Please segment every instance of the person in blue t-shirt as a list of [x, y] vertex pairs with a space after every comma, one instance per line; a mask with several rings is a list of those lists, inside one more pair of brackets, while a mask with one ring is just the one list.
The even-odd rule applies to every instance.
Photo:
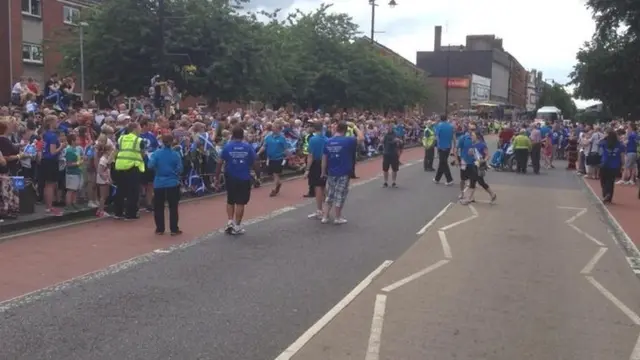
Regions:
[[435, 177], [433, 181], [438, 184], [444, 174], [446, 181], [446, 185], [453, 185], [453, 180], [450, 169], [448, 160], [450, 155], [455, 155], [455, 130], [453, 125], [447, 121], [447, 117], [442, 115], [440, 121], [435, 127], [436, 144], [438, 151], [438, 158], [439, 162]]
[[466, 182], [474, 178], [473, 173], [473, 164], [475, 164], [473, 141], [469, 132], [466, 132], [458, 137], [456, 146], [460, 169], [460, 193], [459, 198], [460, 200], [464, 199], [464, 191], [466, 186]]
[[322, 176], [322, 158], [324, 153], [324, 149], [328, 138], [322, 134], [323, 130], [323, 125], [319, 122], [313, 123], [313, 132], [308, 141], [308, 152], [306, 166], [305, 177], [309, 180], [309, 185], [313, 187], [314, 194], [316, 201], [317, 211], [309, 215], [309, 218], [314, 219], [322, 217], [323, 204], [325, 196], [325, 192], [326, 178]]
[[[335, 214], [334, 224], [343, 224], [348, 221], [342, 216], [342, 212], [348, 193], [351, 173], [353, 166], [353, 152], [356, 151], [358, 143], [364, 142], [364, 135], [358, 128], [351, 123], [341, 122], [337, 124], [335, 135], [327, 140], [323, 151], [322, 166], [322, 176], [327, 178], [325, 206], [323, 210], [322, 223], [328, 223], [331, 209], [334, 208]], [[350, 127], [355, 133], [355, 137], [345, 135]]]
[[560, 145], [561, 137], [561, 130], [558, 124], [554, 124], [552, 130], [550, 134], [551, 138], [551, 142], [552, 148], [551, 155], [549, 159], [549, 167], [551, 168], [555, 168], [553, 164], [553, 160], [559, 155], [558, 150], [561, 144]]
[[[152, 125], [147, 117], [140, 120], [141, 132], [140, 137], [142, 140], [142, 145], [144, 152], [143, 160], [147, 166], [151, 154], [158, 149], [159, 145], [157, 138], [152, 131]], [[145, 166], [145, 171], [141, 177], [141, 184], [145, 194], [146, 206], [146, 211], [153, 212], [153, 186], [155, 175], [153, 168]]]
[[637, 146], [638, 148], [637, 140], [638, 142], [635, 123], [630, 123], [627, 128], [626, 142], [625, 147], [624, 170], [622, 178], [620, 181], [620, 184], [630, 185], [634, 185], [637, 174], [638, 165], [637, 162]]
[[469, 128], [469, 133], [465, 134], [459, 141], [458, 145], [461, 165], [460, 163], [461, 184], [466, 183], [462, 179], [469, 179], [469, 192], [465, 198], [465, 189], [461, 185], [461, 194], [460, 198], [462, 204], [467, 204], [475, 201], [474, 197], [475, 193], [476, 184], [478, 184], [489, 194], [491, 203], [496, 202], [497, 196], [492, 190], [486, 182], [484, 178], [484, 174], [487, 168], [487, 161], [489, 158], [489, 151], [482, 135], [473, 126]]
[[231, 135], [231, 139], [223, 148], [221, 152], [216, 170], [215, 183], [216, 190], [219, 188], [219, 181], [223, 166], [224, 164], [224, 173], [225, 185], [227, 193], [227, 204], [226, 209], [228, 218], [228, 222], [225, 230], [228, 234], [235, 235], [243, 234], [246, 231], [240, 226], [243, 219], [245, 206], [249, 203], [251, 192], [251, 171], [257, 164], [257, 155], [251, 145], [243, 141], [244, 137], [244, 131], [242, 127], [237, 126], [232, 129]]
[[282, 125], [278, 120], [272, 124], [272, 132], [265, 137], [263, 145], [257, 155], [260, 156], [263, 152], [266, 153], [267, 169], [267, 174], [273, 176], [275, 187], [270, 194], [271, 197], [276, 196], [279, 192], [281, 188], [281, 176], [286, 160], [287, 152], [289, 148], [289, 144], [282, 133]]
[[152, 153], [145, 163], [145, 168], [153, 169], [154, 178], [152, 183], [153, 187], [153, 204], [154, 220], [156, 227], [155, 234], [162, 235], [165, 231], [165, 203], [168, 203], [169, 213], [169, 229], [172, 236], [180, 235], [183, 232], [179, 229], [178, 222], [178, 207], [180, 196], [180, 176], [183, 170], [182, 159], [178, 152], [174, 151], [171, 147], [175, 138], [170, 134], [165, 134], [162, 138], [163, 147]]
[[53, 202], [58, 185], [59, 177], [59, 158], [61, 153], [67, 146], [66, 141], [60, 141], [60, 134], [56, 129], [57, 117], [53, 115], [47, 115], [44, 120], [44, 132], [42, 138], [43, 145], [42, 150], [42, 157], [40, 167], [40, 175], [45, 184], [43, 200], [45, 204], [47, 213], [57, 216], [63, 215], [61, 211], [53, 207]]
[[604, 139], [600, 142], [599, 146], [601, 155], [600, 164], [600, 181], [602, 192], [602, 201], [605, 203], [612, 203], [615, 184], [615, 180], [619, 173], [622, 166], [622, 157], [625, 151], [624, 145], [618, 138], [618, 136], [615, 131], [610, 130]]

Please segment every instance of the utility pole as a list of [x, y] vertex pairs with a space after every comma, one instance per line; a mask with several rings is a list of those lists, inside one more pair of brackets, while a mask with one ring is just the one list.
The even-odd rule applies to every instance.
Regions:
[[450, 85], [449, 87], [450, 77], [450, 59], [451, 45], [449, 44], [447, 48], [446, 63], [446, 68], [445, 99], [445, 117], [448, 117], [449, 95], [449, 91]]
[[159, 28], [159, 59], [158, 57], [159, 65], [159, 74], [162, 80], [166, 81], [166, 60], [165, 54], [166, 54], [164, 34], [165, 16], [165, 0], [158, 0], [158, 22]]
[[375, 42], [374, 38], [375, 34], [375, 19], [376, 9], [377, 5], [375, 0], [370, 0], [371, 10], [371, 30], [370, 34], [371, 42], [373, 43]]
[[[369, 3], [371, 7], [371, 22], [370, 39], [373, 44], [375, 41], [374, 39], [376, 31], [375, 30], [375, 22], [376, 8], [378, 5], [376, 1], [378, 0], [369, 0]], [[388, 4], [389, 8], [393, 8], [398, 5], [397, 4], [396, 0], [390, 0]]]

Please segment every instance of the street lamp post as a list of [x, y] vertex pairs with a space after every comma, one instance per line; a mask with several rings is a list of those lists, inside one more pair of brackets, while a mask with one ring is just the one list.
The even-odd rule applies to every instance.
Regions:
[[[375, 32], [376, 34], [375, 27], [375, 20], [376, 8], [378, 5], [376, 1], [378, 0], [369, 0], [369, 3], [371, 7], [371, 29], [370, 38], [372, 43], [374, 42]], [[392, 8], [396, 6], [397, 6], [397, 4], [396, 0], [390, 0], [388, 4], [388, 6]]]
[[85, 90], [85, 75], [84, 52], [84, 28], [88, 26], [88, 22], [80, 22], [79, 24], [80, 30], [79, 28], [80, 46], [80, 77], [81, 95], [81, 99], [84, 100]]
[[447, 49], [446, 60], [446, 80], [445, 87], [446, 85], [445, 92], [445, 117], [448, 117], [449, 103], [450, 73], [450, 57], [451, 45], [448, 45]]

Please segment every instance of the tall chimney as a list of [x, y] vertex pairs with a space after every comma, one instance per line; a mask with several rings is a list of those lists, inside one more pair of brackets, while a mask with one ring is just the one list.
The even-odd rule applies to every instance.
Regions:
[[434, 51], [439, 51], [441, 50], [442, 30], [442, 26], [435, 26], [434, 46]]

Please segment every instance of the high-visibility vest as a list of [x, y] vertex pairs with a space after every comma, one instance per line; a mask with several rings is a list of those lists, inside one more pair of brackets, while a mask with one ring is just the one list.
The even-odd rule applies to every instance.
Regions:
[[309, 139], [313, 136], [312, 132], [311, 134], [307, 134], [304, 138], [302, 150], [304, 155], [308, 155], [309, 153]]
[[134, 166], [138, 168], [140, 172], [145, 172], [145, 167], [141, 150], [141, 138], [134, 134], [130, 133], [119, 137], [118, 144], [119, 148], [115, 160], [115, 170], [131, 170]]
[[425, 148], [429, 148], [430, 147], [434, 144], [435, 138], [433, 131], [428, 127], [424, 130], [424, 135], [422, 139], [422, 143]]

